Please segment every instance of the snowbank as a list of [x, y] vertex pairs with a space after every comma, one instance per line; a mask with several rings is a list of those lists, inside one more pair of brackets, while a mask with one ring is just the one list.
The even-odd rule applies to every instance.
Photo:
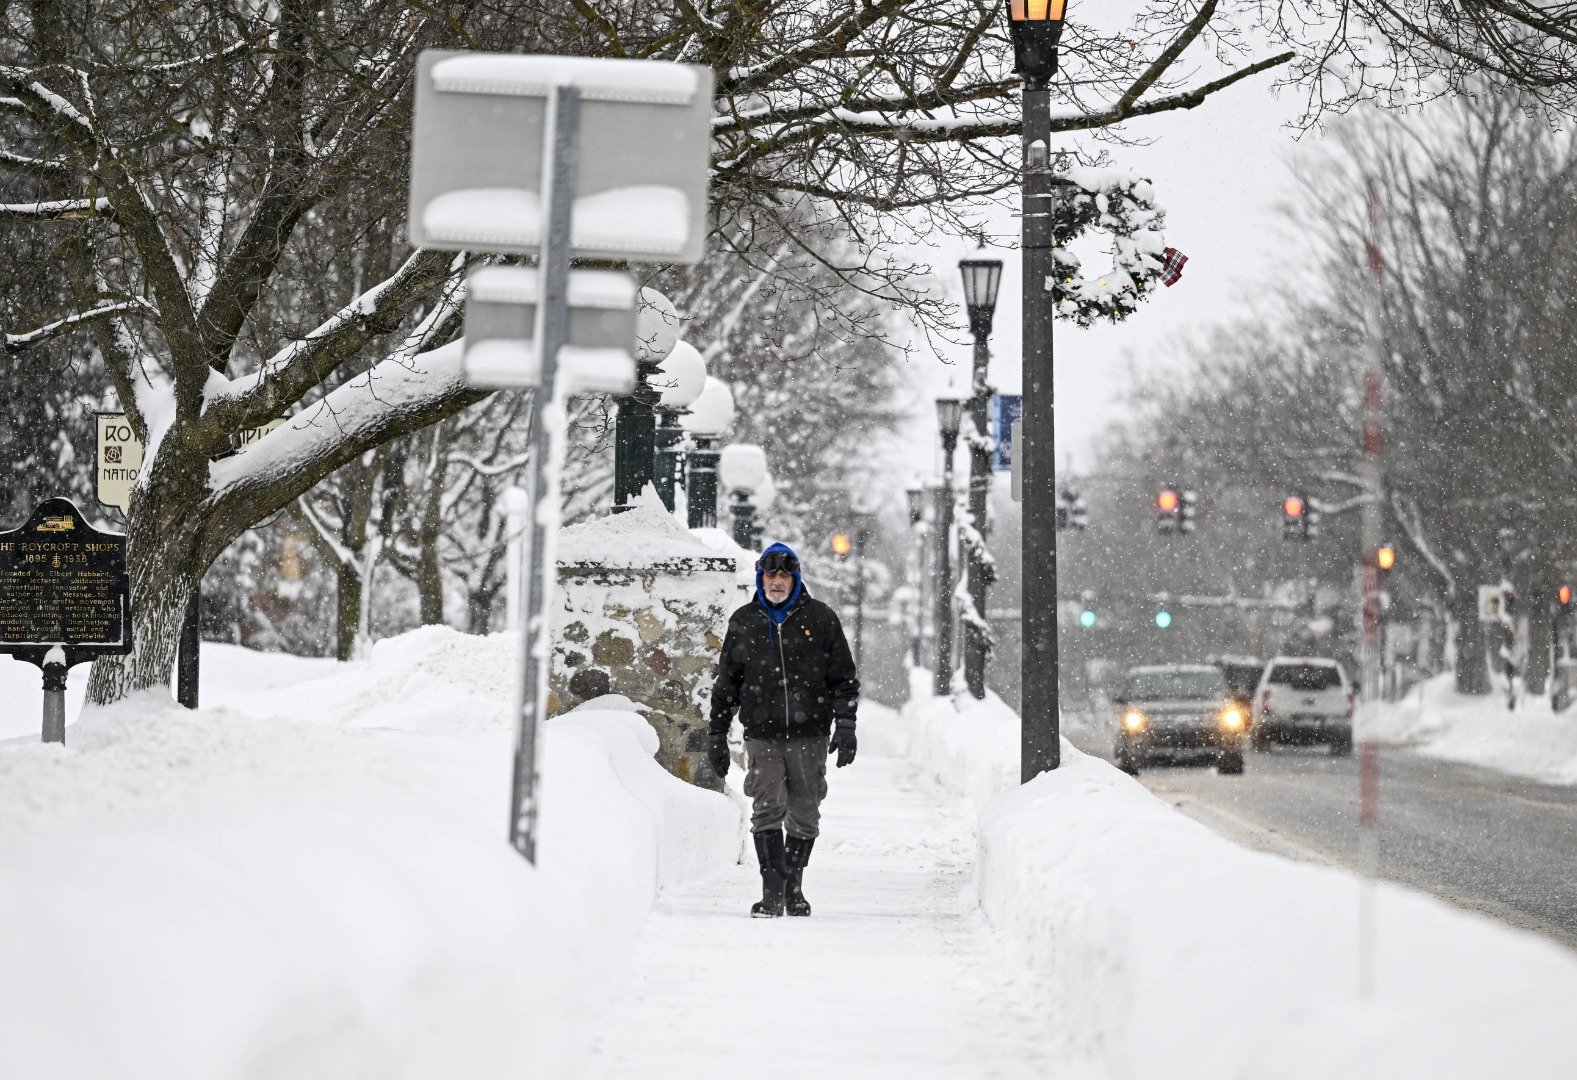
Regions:
[[925, 774], [981, 809], [975, 884], [985, 914], [1049, 988], [1060, 1024], [1065, 1021], [1092, 1068], [1121, 1077], [1534, 1077], [1570, 1075], [1568, 1031], [1577, 1013], [1577, 961], [1557, 946], [1402, 889], [1378, 886], [1378, 995], [1371, 1003], [1358, 1000], [1357, 913], [1361, 884], [1349, 874], [1240, 848], [1168, 807], [1134, 780], [1063, 742], [1063, 768], [1018, 787], [1018, 719], [994, 697], [958, 712], [920, 687], [902, 717], [903, 730], [872, 732], [881, 741], [906, 743]]
[[1577, 785], [1577, 708], [1558, 714], [1552, 711], [1548, 697], [1524, 697], [1515, 712], [1508, 711], [1502, 695], [1468, 696], [1455, 693], [1453, 676], [1448, 673], [1419, 684], [1403, 701], [1366, 707], [1359, 713], [1359, 734], [1385, 743], [1407, 745], [1416, 753], [1486, 767], [1549, 783]]
[[155, 693], [86, 715], [69, 729], [67, 748], [17, 741], [0, 747], [0, 1060], [4, 1077], [389, 1077], [562, 1075], [575, 1069], [625, 964], [628, 946], [659, 888], [734, 863], [739, 848], [740, 814], [726, 798], [682, 784], [654, 764], [655, 734], [624, 702], [602, 700], [545, 725], [539, 870], [526, 865], [503, 841], [510, 770], [514, 640], [429, 628], [380, 643], [367, 663], [338, 665], [210, 647], [204, 657], [211, 707], [187, 713]]

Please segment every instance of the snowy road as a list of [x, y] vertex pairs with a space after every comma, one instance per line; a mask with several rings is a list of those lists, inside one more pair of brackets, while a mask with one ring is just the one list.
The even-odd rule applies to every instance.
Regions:
[[754, 862], [692, 889], [661, 896], [637, 948], [634, 980], [623, 999], [613, 1004], [591, 1072], [593, 1076], [773, 1076], [1036, 1077], [1070, 1075], [1053, 1017], [1036, 1000], [968, 896], [973, 845], [972, 817], [953, 801], [919, 785], [906, 764], [862, 749], [855, 766], [833, 771], [820, 840], [806, 876], [806, 893], [816, 910], [810, 919], [751, 920], [746, 912], [760, 890]]
[[[1387, 748], [1381, 755], [1380, 824], [1382, 875], [1392, 880], [1577, 947], [1577, 790], [1538, 783], [1483, 769]], [[1153, 792], [1231, 839], [1285, 855], [1361, 870], [1357, 809], [1357, 758], [1328, 758], [1322, 751], [1281, 748], [1249, 756], [1243, 777], [1220, 777], [1212, 769], [1184, 767], [1147, 768], [1140, 779]]]

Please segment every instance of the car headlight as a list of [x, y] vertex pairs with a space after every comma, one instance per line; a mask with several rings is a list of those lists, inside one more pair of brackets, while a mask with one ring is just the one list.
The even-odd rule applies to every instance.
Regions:
[[1123, 727], [1129, 732], [1134, 733], [1141, 731], [1145, 727], [1146, 721], [1145, 715], [1137, 709], [1129, 709], [1122, 716]]
[[1223, 708], [1219, 716], [1221, 726], [1230, 731], [1237, 731], [1242, 729], [1246, 721], [1246, 716], [1240, 708], [1234, 705], [1230, 705]]

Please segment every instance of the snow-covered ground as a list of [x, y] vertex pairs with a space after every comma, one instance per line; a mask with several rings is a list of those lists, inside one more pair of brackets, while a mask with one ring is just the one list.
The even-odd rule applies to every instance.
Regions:
[[1107, 1075], [1126, 1077], [1554, 1077], [1571, 1075], [1569, 1032], [1577, 1016], [1577, 958], [1554, 944], [1397, 887], [1377, 886], [1376, 995], [1364, 1001], [1358, 995], [1359, 880], [1339, 871], [1243, 849], [1174, 811], [1130, 778], [1063, 742], [1063, 768], [1017, 787], [1018, 719], [998, 700], [954, 706], [926, 696], [922, 679], [899, 733], [932, 783], [981, 807], [974, 883], [983, 911], [1039, 979], [1083, 1059]]
[[860, 759], [832, 775], [823, 833], [806, 879], [812, 919], [750, 920], [759, 878], [742, 848], [740, 801], [682, 785], [652, 763], [655, 738], [640, 718], [609, 698], [546, 725], [541, 870], [531, 869], [503, 843], [516, 640], [429, 628], [380, 643], [369, 661], [345, 665], [210, 646], [205, 654], [205, 709], [189, 714], [152, 695], [88, 714], [68, 729], [68, 746], [41, 746], [30, 722], [38, 691], [4, 701], [8, 724], [27, 735], [0, 744], [0, 1077], [451, 1077], [684, 1074], [1151, 1077], [1569, 1076], [1569, 1031], [1577, 1017], [1577, 959], [1556, 945], [1395, 887], [1377, 887], [1376, 997], [1358, 997], [1358, 880], [1334, 870], [1242, 849], [1181, 815], [1111, 767], [1064, 744], [1064, 768], [1018, 787], [1018, 719], [995, 699], [961, 708], [918, 691], [904, 712], [862, 706]]
[[1503, 695], [1465, 696], [1454, 691], [1454, 678], [1449, 672], [1419, 684], [1401, 701], [1361, 709], [1358, 732], [1385, 743], [1405, 746], [1417, 753], [1477, 765], [1553, 784], [1577, 784], [1577, 707], [1558, 714], [1552, 711], [1548, 697], [1524, 697], [1513, 712], [1508, 710]]
[[733, 865], [741, 839], [739, 809], [725, 798], [676, 781], [653, 763], [656, 736], [630, 711], [582, 709], [546, 724], [540, 871], [530, 868], [505, 844], [516, 640], [429, 628], [380, 643], [368, 662], [344, 665], [208, 645], [204, 655], [205, 708], [191, 714], [151, 695], [90, 714], [68, 728], [68, 746], [43, 746], [16, 711], [36, 712], [38, 695], [4, 700], [8, 728], [29, 734], [0, 746], [0, 1077], [11, 1078], [424, 1077], [557, 1076], [578, 1068], [613, 990], [627, 978], [631, 941], [659, 888]]

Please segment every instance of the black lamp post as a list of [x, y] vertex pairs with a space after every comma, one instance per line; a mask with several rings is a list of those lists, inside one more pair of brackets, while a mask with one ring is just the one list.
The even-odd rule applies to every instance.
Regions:
[[758, 552], [762, 549], [765, 515], [775, 501], [776, 493], [775, 483], [769, 473], [754, 493], [755, 513], [748, 544], [744, 545], [749, 550]]
[[753, 444], [734, 444], [723, 450], [718, 467], [718, 474], [725, 490], [731, 493], [732, 538], [737, 545], [747, 550], [753, 550], [756, 536], [756, 505], [752, 498], [766, 480], [767, 468], [765, 454], [760, 446]]
[[924, 519], [926, 490], [918, 485], [906, 489], [911, 535], [911, 548], [910, 557], [913, 561], [914, 609], [912, 631], [911, 663], [917, 667], [922, 663], [925, 601], [926, 597], [925, 585], [926, 579], [925, 536], [922, 524]]
[[716, 378], [708, 377], [703, 390], [691, 405], [688, 414], [682, 418], [682, 425], [691, 436], [692, 446], [686, 457], [686, 479], [687, 525], [691, 528], [711, 528], [717, 525], [717, 471], [719, 452], [715, 447], [716, 442], [731, 426], [734, 410], [732, 394], [726, 385]]
[[662, 392], [650, 381], [660, 373], [658, 366], [675, 347], [680, 319], [670, 301], [652, 288], [642, 288], [639, 293], [634, 349], [637, 371], [636, 385], [629, 396], [617, 399], [614, 440], [614, 513], [627, 512], [654, 477], [657, 420], [655, 409]]
[[1003, 260], [976, 257], [960, 260], [965, 304], [974, 341], [972, 391], [968, 406], [973, 430], [969, 443], [970, 455], [969, 509], [979, 545], [971, 549], [968, 570], [970, 600], [976, 617], [965, 626], [964, 663], [967, 691], [978, 700], [985, 696], [985, 671], [991, 645], [986, 619], [988, 587], [995, 579], [994, 565], [987, 559], [984, 544], [988, 529], [988, 498], [992, 480], [992, 451], [988, 440], [991, 387], [988, 380], [988, 343], [1002, 274]]
[[936, 624], [937, 652], [934, 676], [934, 695], [943, 696], [950, 694], [953, 663], [952, 623], [953, 619], [952, 603], [953, 583], [951, 560], [951, 538], [953, 527], [953, 462], [964, 405], [962, 400], [950, 396], [936, 399], [936, 406], [943, 453], [942, 485], [938, 502], [936, 545], [937, 567]]
[[704, 360], [694, 347], [680, 340], [658, 366], [658, 375], [651, 381], [660, 392], [656, 410], [653, 483], [665, 507], [671, 512], [676, 508], [676, 487], [680, 480], [683, 458], [682, 446], [684, 431], [681, 421], [688, 408], [703, 390], [706, 376]]
[[755, 518], [756, 508], [751, 498], [751, 492], [743, 488], [733, 489], [730, 504], [730, 510], [732, 526], [731, 534], [735, 544], [747, 550], [753, 550], [753, 538], [755, 531]]
[[1021, 779], [1025, 782], [1060, 765], [1059, 685], [1058, 680], [1055, 443], [1051, 280], [1055, 272], [1054, 219], [1058, 190], [1049, 165], [1050, 118], [1049, 79], [1057, 72], [1057, 55], [1067, 0], [1008, 0], [1009, 27], [1015, 51], [1015, 69], [1023, 77], [1022, 124], [1023, 411], [1015, 453], [1022, 454], [1023, 564], [1035, 572], [1023, 574], [1021, 607], [1023, 632], [1021, 680], [1022, 704]]

